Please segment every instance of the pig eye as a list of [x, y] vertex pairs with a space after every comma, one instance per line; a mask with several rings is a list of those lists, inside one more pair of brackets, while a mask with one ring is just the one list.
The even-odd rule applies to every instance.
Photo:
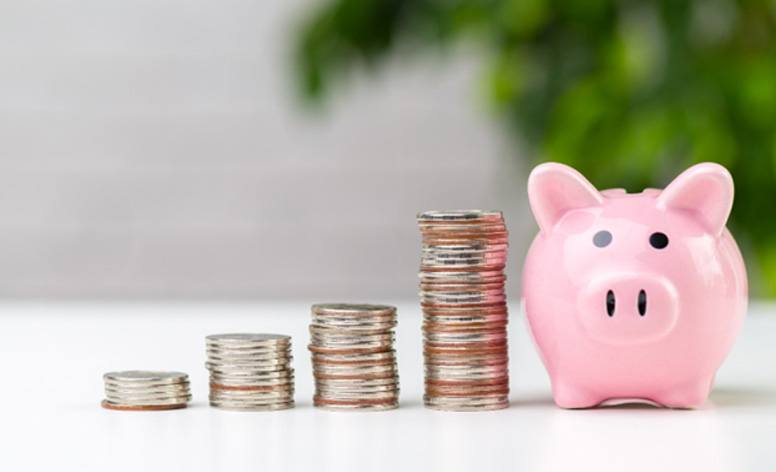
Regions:
[[602, 248], [607, 246], [611, 243], [612, 239], [612, 234], [605, 230], [603, 230], [596, 233], [593, 238], [593, 242], [596, 247]]
[[669, 241], [667, 235], [661, 232], [656, 232], [651, 234], [649, 240], [651, 246], [656, 249], [663, 249], [668, 245]]

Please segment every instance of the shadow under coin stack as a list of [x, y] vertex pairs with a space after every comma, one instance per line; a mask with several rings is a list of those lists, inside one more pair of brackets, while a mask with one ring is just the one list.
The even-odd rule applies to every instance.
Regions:
[[104, 373], [105, 397], [101, 405], [107, 409], [144, 411], [177, 409], [186, 407], [191, 398], [188, 375], [180, 372], [131, 371]]
[[396, 325], [396, 308], [391, 306], [362, 304], [317, 304], [312, 306], [311, 342], [308, 348], [311, 352], [316, 391], [313, 404], [320, 408], [343, 410], [386, 410], [398, 407], [399, 381], [394, 348], [394, 329]]
[[420, 296], [424, 316], [425, 406], [435, 409], [459, 411], [502, 409], [509, 406], [509, 385], [507, 331], [508, 314], [504, 286], [508, 236], [501, 212], [474, 210], [456, 210], [452, 211], [430, 211], [418, 214], [417, 218], [423, 241], [420, 274]]
[[291, 340], [289, 336], [273, 334], [223, 334], [206, 336], [207, 356], [206, 366], [210, 372], [210, 406], [233, 410], [252, 411], [278, 410], [292, 408], [294, 404], [294, 371], [292, 367]]

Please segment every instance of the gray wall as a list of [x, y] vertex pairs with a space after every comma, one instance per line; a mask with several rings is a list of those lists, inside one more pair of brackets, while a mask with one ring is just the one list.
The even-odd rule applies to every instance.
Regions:
[[305, 113], [293, 95], [287, 58], [293, 27], [309, 6], [306, 1], [99, 0], [3, 0], [0, 7], [0, 297], [300, 297], [321, 299], [414, 296], [419, 238], [414, 223], [414, 212], [426, 208], [481, 207], [504, 209], [514, 237], [511, 277], [516, 281], [526, 236], [533, 231], [523, 196], [524, 177], [476, 93], [479, 69], [474, 54], [463, 52], [444, 58], [397, 58], [376, 77], [354, 74], [323, 113]]

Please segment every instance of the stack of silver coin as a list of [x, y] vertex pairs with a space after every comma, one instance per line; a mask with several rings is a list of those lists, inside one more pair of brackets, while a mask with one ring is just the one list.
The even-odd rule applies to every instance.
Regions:
[[316, 391], [314, 398], [314, 405], [321, 408], [342, 410], [386, 410], [398, 407], [399, 381], [394, 349], [396, 318], [396, 308], [392, 306], [364, 304], [317, 304], [312, 306], [312, 322], [310, 326], [311, 342], [308, 348], [311, 352]]
[[218, 408], [246, 411], [258, 411], [287, 409], [294, 406], [294, 371], [292, 367], [291, 340], [289, 336], [273, 334], [221, 334], [206, 336], [207, 361], [206, 366], [210, 373], [210, 405]]
[[509, 405], [509, 386], [507, 332], [508, 315], [504, 288], [508, 235], [501, 212], [476, 210], [456, 210], [452, 211], [429, 211], [418, 214], [417, 218], [423, 241], [420, 274], [420, 298], [424, 314], [425, 406], [436, 409], [460, 411], [501, 409]]
[[188, 375], [180, 372], [167, 372], [134, 370], [134, 371], [111, 372], [104, 374], [105, 398], [101, 405], [107, 409], [122, 410], [134, 410], [141, 411], [178, 409], [186, 407], [191, 398]]

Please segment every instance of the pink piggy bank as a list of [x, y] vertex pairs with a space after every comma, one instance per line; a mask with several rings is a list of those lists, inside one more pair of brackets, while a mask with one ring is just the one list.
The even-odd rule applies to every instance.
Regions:
[[663, 190], [649, 189], [633, 195], [619, 189], [599, 191], [577, 171], [562, 164], [548, 163], [535, 168], [528, 179], [529, 204], [541, 230], [528, 251], [523, 278], [524, 305], [530, 329], [550, 377], [555, 404], [564, 408], [587, 408], [609, 401], [642, 400], [669, 407], [686, 408], [700, 406], [708, 397], [716, 371], [728, 353], [742, 325], [747, 305], [747, 280], [743, 259], [733, 238], [725, 227], [732, 205], [734, 189], [731, 175], [720, 165], [705, 162], [687, 169]]

